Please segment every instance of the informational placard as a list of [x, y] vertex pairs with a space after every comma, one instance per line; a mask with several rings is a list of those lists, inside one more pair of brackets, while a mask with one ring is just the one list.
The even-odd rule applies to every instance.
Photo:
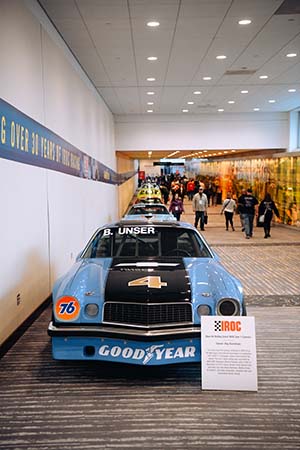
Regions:
[[234, 390], [257, 391], [257, 375], [256, 352], [255, 325], [255, 321], [254, 317], [235, 316], [201, 316], [201, 331], [202, 389], [211, 390]]

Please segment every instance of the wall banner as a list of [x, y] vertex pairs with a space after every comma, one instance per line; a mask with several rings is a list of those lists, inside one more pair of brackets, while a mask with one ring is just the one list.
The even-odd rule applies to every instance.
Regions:
[[50, 130], [31, 118], [0, 98], [0, 158], [2, 158], [56, 171], [79, 177], [116, 185], [120, 185], [136, 174], [136, 171], [119, 174], [75, 147]]

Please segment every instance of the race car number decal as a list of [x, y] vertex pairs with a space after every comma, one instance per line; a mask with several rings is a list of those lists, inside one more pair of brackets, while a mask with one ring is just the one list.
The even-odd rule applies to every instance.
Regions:
[[74, 320], [78, 318], [80, 311], [80, 304], [76, 298], [69, 296], [65, 296], [67, 297], [62, 297], [56, 304], [55, 309], [55, 313], [56, 317], [60, 320], [68, 321], [70, 320]]
[[167, 286], [167, 282], [162, 282], [160, 276], [147, 276], [145, 277], [139, 278], [128, 282], [128, 286], [130, 287], [135, 286], [146, 286], [149, 288], [161, 289], [161, 287], [166, 286]]

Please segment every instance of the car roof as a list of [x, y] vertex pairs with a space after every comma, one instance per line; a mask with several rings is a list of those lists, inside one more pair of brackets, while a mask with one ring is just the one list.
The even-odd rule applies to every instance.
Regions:
[[156, 226], [168, 228], [181, 228], [196, 229], [191, 224], [184, 222], [174, 221], [168, 221], [157, 220], [155, 219], [150, 222], [146, 219], [133, 220], [122, 220], [122, 219], [118, 221], [113, 223], [107, 224], [100, 228], [118, 227], [127, 226], [125, 227], [136, 226], [142, 226], [151, 227]]

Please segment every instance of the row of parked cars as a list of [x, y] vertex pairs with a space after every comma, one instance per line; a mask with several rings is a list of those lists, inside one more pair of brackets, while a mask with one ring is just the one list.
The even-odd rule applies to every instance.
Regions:
[[219, 258], [199, 232], [190, 224], [177, 222], [157, 197], [149, 197], [149, 191], [155, 192], [156, 187], [142, 186], [138, 194], [138, 201], [120, 221], [101, 227], [95, 232], [68, 272], [55, 283], [53, 290], [53, 316], [48, 329], [52, 342], [53, 358], [65, 360], [95, 360], [145, 365], [158, 365], [201, 361], [201, 319], [202, 315], [233, 316], [246, 314], [241, 283], [220, 264]]

